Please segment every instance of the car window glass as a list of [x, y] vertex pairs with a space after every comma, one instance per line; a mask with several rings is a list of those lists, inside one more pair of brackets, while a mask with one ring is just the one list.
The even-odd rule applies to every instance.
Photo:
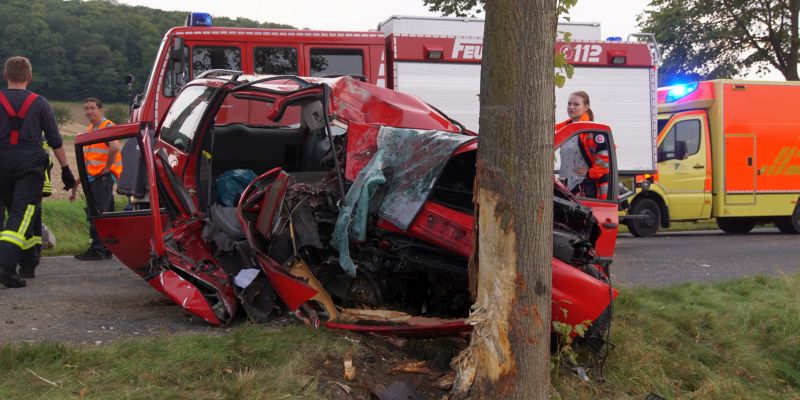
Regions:
[[658, 149], [661, 156], [659, 161], [663, 161], [671, 159], [674, 159], [675, 143], [675, 126], [673, 126], [663, 139]]
[[311, 76], [342, 75], [355, 75], [364, 76], [363, 61], [363, 51], [356, 49], [321, 49], [317, 48], [310, 51], [311, 59]]
[[294, 75], [298, 74], [298, 70], [297, 49], [288, 47], [257, 47], [254, 52], [254, 71], [259, 74], [284, 75]]
[[209, 100], [215, 89], [204, 86], [190, 86], [183, 90], [170, 107], [160, 131], [160, 138], [166, 142], [183, 151], [187, 151], [191, 146], [192, 139], [209, 103]]
[[192, 47], [192, 77], [195, 78], [200, 74], [205, 71], [213, 69], [223, 69], [241, 71], [241, 50], [236, 47], [198, 46]]
[[696, 119], [691, 120], [681, 121], [677, 123], [675, 128], [676, 132], [676, 141], [684, 141], [687, 145], [687, 156], [695, 154], [698, 152], [700, 143], [700, 121]]

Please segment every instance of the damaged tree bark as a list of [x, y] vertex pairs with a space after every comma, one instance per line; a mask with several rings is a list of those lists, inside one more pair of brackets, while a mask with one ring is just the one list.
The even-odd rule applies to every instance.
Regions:
[[452, 388], [456, 397], [528, 399], [545, 399], [549, 390], [549, 352], [551, 296], [552, 219], [554, 95], [553, 44], [556, 38], [557, 5], [555, 0], [487, 0], [480, 98], [480, 131], [475, 196], [478, 231], [471, 280], [477, 279], [475, 302], [470, 320], [474, 327], [470, 346], [453, 361], [458, 376]]

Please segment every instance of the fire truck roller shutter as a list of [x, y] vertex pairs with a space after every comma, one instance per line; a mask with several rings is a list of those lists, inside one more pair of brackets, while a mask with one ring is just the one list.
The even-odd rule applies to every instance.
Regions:
[[655, 104], [651, 101], [650, 82], [652, 69], [646, 68], [624, 68], [584, 67], [576, 66], [573, 77], [561, 88], [556, 88], [556, 122], [568, 119], [566, 112], [567, 101], [570, 93], [581, 90], [589, 94], [596, 121], [611, 126], [613, 130], [617, 156], [617, 166], [619, 171], [627, 173], [638, 171], [655, 171], [655, 150], [652, 145], [655, 141], [657, 133], [651, 122], [651, 115], [655, 115]]
[[396, 62], [396, 90], [418, 96], [424, 101], [438, 108], [449, 117], [461, 123], [469, 129], [478, 132], [478, 127], [480, 80], [480, 64], [436, 63], [412, 62]]

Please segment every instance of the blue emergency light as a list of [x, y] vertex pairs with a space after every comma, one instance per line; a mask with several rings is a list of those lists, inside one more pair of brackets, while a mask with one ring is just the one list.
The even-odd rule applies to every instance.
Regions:
[[195, 26], [212, 27], [212, 18], [211, 14], [207, 13], [199, 12], [193, 12], [187, 17], [185, 25], [188, 26]]
[[607, 37], [606, 40], [607, 41], [621, 42], [622, 41], [622, 37], [618, 36], [610, 36], [612, 37]]
[[695, 91], [698, 87], [698, 82], [695, 82], [687, 84], [680, 84], [671, 86], [669, 90], [666, 98], [666, 102], [673, 102], [678, 100], [682, 98]]

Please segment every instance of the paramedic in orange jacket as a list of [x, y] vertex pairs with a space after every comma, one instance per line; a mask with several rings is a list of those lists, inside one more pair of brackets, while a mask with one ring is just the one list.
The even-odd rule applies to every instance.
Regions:
[[[587, 197], [601, 199], [608, 199], [609, 169], [609, 154], [608, 139], [605, 134], [587, 132], [580, 134], [564, 143], [560, 149], [561, 168], [559, 176], [569, 190], [576, 194], [581, 194]], [[567, 111], [569, 119], [556, 125], [555, 129], [558, 130], [573, 122], [595, 120], [590, 105], [589, 95], [583, 91], [577, 91], [569, 95]]]
[[[93, 202], [100, 213], [114, 211], [114, 201], [113, 188], [116, 181], [118, 181], [122, 170], [122, 166], [119, 141], [101, 142], [83, 147], [84, 160], [88, 177], [90, 192], [93, 198]], [[87, 128], [87, 133], [97, 129], [102, 129], [114, 126], [113, 122], [105, 118], [104, 114], [103, 105], [99, 99], [91, 97], [84, 100], [83, 104], [85, 115], [90, 123]], [[90, 248], [85, 252], [74, 257], [83, 261], [109, 259], [112, 255], [100, 240], [94, 225], [90, 222], [90, 233], [91, 241]], [[74, 201], [75, 191], [69, 199]], [[94, 212], [87, 208], [87, 213]]]

